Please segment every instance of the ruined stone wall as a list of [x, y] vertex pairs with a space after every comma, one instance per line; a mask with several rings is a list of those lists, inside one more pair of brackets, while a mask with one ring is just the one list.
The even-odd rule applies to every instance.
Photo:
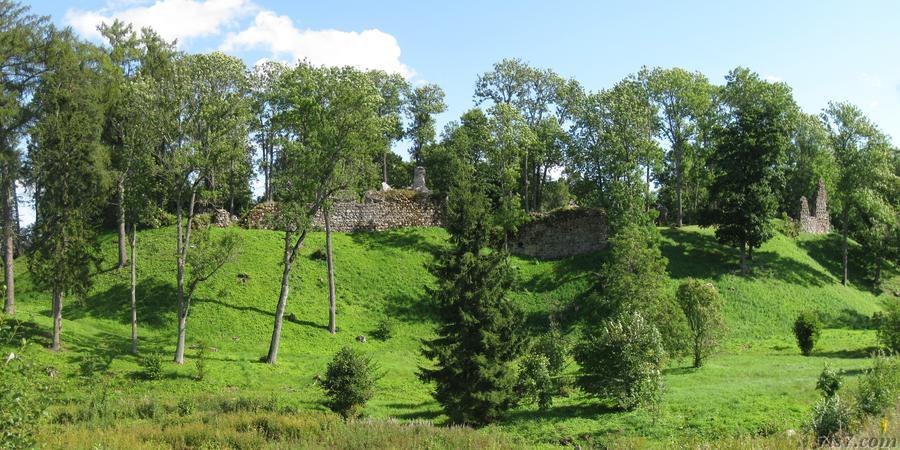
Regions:
[[597, 251], [607, 247], [609, 233], [607, 217], [604, 211], [590, 208], [573, 208], [557, 210], [547, 213], [535, 215], [521, 227], [516, 240], [510, 243], [510, 252], [519, 256], [533, 257], [545, 260], [560, 259], [575, 255]]
[[831, 230], [830, 217], [827, 208], [827, 194], [823, 182], [820, 180], [817, 187], [816, 198], [814, 208], [811, 213], [806, 197], [801, 197], [800, 202], [801, 200], [799, 223], [801, 231], [814, 234], [828, 234]]
[[[348, 200], [338, 200], [333, 203], [331, 211], [332, 230], [340, 232], [363, 231], [379, 231], [391, 229], [411, 227], [427, 227], [442, 226], [443, 202], [438, 198], [429, 194], [405, 190], [392, 190], [383, 192], [368, 192], [362, 201]], [[244, 219], [242, 224], [248, 228], [271, 229], [270, 218], [278, 206], [273, 203], [263, 203], [253, 208]], [[324, 216], [321, 211], [313, 218], [313, 228], [324, 229]]]

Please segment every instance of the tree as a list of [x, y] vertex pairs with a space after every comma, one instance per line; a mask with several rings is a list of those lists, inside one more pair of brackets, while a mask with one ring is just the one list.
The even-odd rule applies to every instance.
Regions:
[[433, 270], [438, 279], [437, 286], [428, 292], [436, 306], [439, 324], [436, 338], [424, 341], [422, 354], [434, 363], [433, 367], [420, 367], [419, 377], [422, 381], [435, 384], [434, 397], [442, 406], [452, 422], [480, 426], [497, 420], [516, 403], [517, 374], [515, 364], [523, 350], [521, 311], [506, 296], [514, 278], [506, 254], [500, 249], [497, 231], [490, 216], [491, 208], [480, 185], [472, 181], [471, 174], [463, 172], [450, 192], [446, 220], [452, 247], [444, 253]]
[[244, 65], [239, 59], [218, 53], [205, 55], [190, 55], [176, 58], [171, 75], [158, 80], [154, 98], [158, 103], [156, 107], [165, 114], [156, 121], [163, 137], [159, 156], [162, 172], [167, 175], [165, 182], [176, 207], [176, 243], [178, 323], [177, 343], [174, 361], [181, 365], [184, 361], [186, 326], [190, 304], [185, 282], [186, 265], [192, 248], [191, 238], [198, 203], [208, 200], [214, 191], [216, 174], [221, 172], [231, 159], [240, 158], [247, 146], [234, 144], [234, 129], [242, 127], [247, 121], [247, 103]]
[[769, 83], [760, 79], [758, 75], [744, 68], [735, 68], [726, 77], [727, 83], [722, 92], [724, 109], [720, 126], [716, 133], [717, 146], [713, 161], [715, 178], [710, 190], [712, 208], [703, 219], [702, 224], [716, 227], [715, 234], [719, 242], [738, 247], [740, 252], [740, 267], [743, 274], [748, 274], [750, 270], [747, 260], [747, 251], [760, 246], [774, 234], [772, 222], [778, 207], [777, 195], [783, 182], [781, 169], [784, 156], [790, 144], [792, 126], [797, 109], [788, 86], [783, 83]]
[[5, 313], [11, 315], [15, 313], [14, 257], [16, 248], [17, 220], [15, 185], [20, 164], [19, 146], [22, 137], [33, 118], [34, 113], [30, 100], [46, 67], [49, 35], [52, 29], [48, 18], [29, 14], [30, 7], [13, 1], [0, 0], [0, 78], [2, 89], [0, 107], [0, 191], [0, 223], [2, 227], [2, 244], [4, 256]]
[[274, 118], [284, 138], [280, 142], [282, 158], [273, 176], [275, 199], [279, 204], [276, 221], [279, 229], [284, 231], [283, 262], [280, 293], [275, 313], [273, 332], [266, 361], [271, 364], [276, 364], [284, 314], [288, 296], [290, 274], [296, 257], [308, 234], [312, 219], [334, 193], [345, 188], [374, 171], [373, 149], [380, 152], [379, 143], [383, 142], [382, 122], [377, 113], [382, 99], [369, 78], [365, 74], [351, 68], [317, 68], [307, 64], [301, 64], [284, 74], [276, 94], [280, 113]]
[[444, 92], [440, 87], [434, 84], [428, 84], [414, 88], [406, 101], [406, 112], [410, 120], [410, 124], [407, 134], [412, 141], [413, 146], [411, 152], [413, 159], [417, 165], [421, 165], [423, 160], [423, 148], [433, 144], [436, 136], [434, 115], [444, 112], [446, 108], [444, 101]]
[[694, 279], [689, 279], [679, 285], [676, 297], [690, 327], [693, 353], [693, 366], [697, 368], [701, 367], [703, 359], [707, 357], [716, 347], [721, 334], [724, 329], [724, 319], [722, 314], [723, 304], [718, 292], [714, 285]]
[[798, 217], [800, 198], [804, 196], [808, 198], [816, 191], [819, 181], [823, 181], [827, 192], [834, 193], [838, 168], [830, 146], [828, 131], [818, 116], [799, 113], [792, 134], [792, 144], [787, 148], [787, 152], [784, 162], [784, 188], [779, 201], [781, 210], [794, 217]]
[[890, 192], [892, 179], [896, 180], [897, 175], [893, 171], [891, 156], [892, 151], [888, 137], [866, 118], [858, 108], [848, 103], [830, 103], [821, 116], [829, 133], [831, 146], [839, 169], [836, 187], [831, 203], [841, 211], [840, 217], [842, 240], [842, 261], [843, 265], [842, 282], [845, 286], [848, 282], [849, 269], [848, 262], [848, 239], [850, 232], [850, 212], [855, 206], [854, 198], [867, 198], [860, 192], [868, 187], [876, 198], [869, 197], [869, 207], [873, 206], [871, 200], [877, 200], [883, 193]]
[[658, 114], [659, 121], [658, 136], [668, 141], [669, 150], [666, 156], [667, 169], [666, 174], [667, 180], [674, 181], [675, 193], [676, 226], [682, 226], [684, 213], [683, 200], [685, 166], [691, 166], [697, 163], [692, 151], [696, 146], [691, 144], [699, 137], [699, 122], [712, 106], [712, 88], [705, 76], [698, 72], [692, 73], [680, 68], [665, 69], [655, 68], [648, 71], [642, 71], [641, 76], [647, 85], [650, 97]]
[[77, 40], [67, 30], [54, 35], [47, 61], [48, 71], [43, 75], [34, 100], [40, 117], [31, 132], [31, 145], [29, 149], [30, 182], [33, 187], [36, 207], [35, 236], [29, 257], [29, 269], [37, 285], [52, 292], [53, 351], [60, 350], [63, 299], [65, 295], [85, 296], [91, 285], [91, 268], [99, 265], [98, 244], [93, 224], [104, 200], [109, 155], [99, 141], [103, 118], [101, 75], [95, 70], [102, 62], [102, 55], [95, 47]]
[[610, 239], [610, 253], [608, 261], [602, 266], [599, 275], [598, 290], [602, 296], [599, 303], [594, 306], [594, 318], [597, 322], [615, 317], [631, 311], [641, 311], [645, 318], [652, 317], [660, 303], [667, 277], [666, 272], [667, 261], [662, 255], [658, 243], [658, 235], [654, 228], [646, 226], [629, 225], [615, 233]]
[[260, 155], [258, 165], [263, 177], [263, 201], [272, 201], [272, 173], [276, 163], [278, 150], [276, 146], [277, 140], [277, 128], [272, 120], [277, 113], [273, 96], [276, 90], [275, 85], [282, 74], [288, 70], [288, 66], [276, 61], [267, 61], [255, 66], [250, 76], [250, 84], [253, 118], [251, 129], [254, 143], [257, 147]]
[[382, 126], [384, 139], [381, 152], [382, 182], [391, 185], [400, 186], [412, 179], [412, 170], [407, 171], [403, 159], [391, 151], [393, 144], [404, 137], [406, 133], [403, 125], [402, 114], [406, 109], [410, 94], [410, 85], [401, 75], [378, 70], [366, 72], [383, 100], [378, 108], [378, 116], [383, 122]]
[[333, 252], [330, 213], [331, 215], [331, 204], [326, 204], [323, 209], [323, 213], [325, 225], [326, 237], [326, 258], [328, 285], [329, 303], [329, 332], [334, 335], [337, 332], [336, 319], [336, 299], [334, 273]]
[[495, 218], [504, 231], [504, 246], [508, 245], [509, 235], [514, 234], [525, 217], [522, 205], [523, 197], [518, 188], [518, 177], [521, 163], [527, 149], [535, 145], [535, 135], [525, 122], [522, 115], [505, 102], [494, 106], [489, 111], [488, 125], [490, 130], [490, 146], [486, 153], [486, 166], [491, 188], [489, 194], [495, 205]]
[[621, 408], [629, 410], [640, 406], [658, 404], [661, 393], [661, 364], [665, 355], [662, 345], [659, 331], [637, 311], [626, 314], [588, 330], [583, 340], [575, 349], [574, 356], [581, 368], [577, 382], [584, 391], [596, 396], [614, 399]]
[[345, 418], [353, 417], [357, 415], [360, 408], [364, 406], [374, 395], [375, 385], [379, 377], [377, 364], [369, 357], [365, 356], [360, 352], [349, 347], [343, 347], [334, 357], [327, 367], [326, 374], [321, 386], [328, 398], [327, 405], [330, 409]]

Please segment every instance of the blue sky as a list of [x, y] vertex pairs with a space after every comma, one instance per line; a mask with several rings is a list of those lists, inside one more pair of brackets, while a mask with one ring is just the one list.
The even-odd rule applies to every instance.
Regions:
[[222, 50], [241, 57], [250, 65], [264, 57], [291, 60], [303, 56], [318, 64], [349, 64], [398, 72], [418, 83], [438, 83], [445, 91], [449, 110], [439, 118], [441, 126], [473, 106], [472, 93], [476, 76], [504, 57], [520, 57], [535, 66], [552, 68], [562, 76], [576, 78], [590, 90], [602, 89], [644, 66], [678, 66], [704, 73], [713, 83], [721, 83], [726, 72], [738, 65], [749, 67], [764, 77], [789, 83], [800, 106], [808, 113], [819, 112], [830, 100], [854, 102], [897, 142], [900, 135], [900, 1], [700, 1], [566, 2], [536, 1], [499, 2], [458, 0], [441, 2], [397, 1], [135, 0], [63, 2], [39, 0], [30, 3], [35, 13], [50, 14], [58, 25], [70, 25], [89, 38], [96, 22], [116, 16], [157, 28], [170, 38], [179, 38], [181, 48], [195, 52]]

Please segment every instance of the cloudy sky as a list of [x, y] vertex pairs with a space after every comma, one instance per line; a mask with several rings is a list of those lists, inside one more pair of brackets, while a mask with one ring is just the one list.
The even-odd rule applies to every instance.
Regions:
[[726, 72], [741, 64], [770, 79], [789, 83], [800, 106], [810, 113], [819, 112], [830, 100], [854, 102], [897, 142], [900, 133], [900, 1], [705, 1], [563, 2], [541, 1], [402, 1], [136, 0], [84, 0], [76, 2], [38, 0], [30, 2], [34, 12], [50, 15], [58, 25], [70, 26], [86, 37], [97, 39], [96, 25], [117, 17], [140, 26], [151, 26], [169, 39], [177, 39], [181, 48], [191, 52], [221, 51], [239, 56], [250, 64], [269, 57], [289, 61], [305, 58], [315, 64], [360, 66], [399, 73], [416, 83], [438, 83], [446, 92], [449, 109], [440, 119], [441, 126], [471, 108], [474, 78], [504, 57], [519, 57], [538, 67], [551, 67], [563, 76], [578, 78], [588, 89], [601, 89], [644, 66], [678, 66], [705, 73], [713, 82], [721, 83]]

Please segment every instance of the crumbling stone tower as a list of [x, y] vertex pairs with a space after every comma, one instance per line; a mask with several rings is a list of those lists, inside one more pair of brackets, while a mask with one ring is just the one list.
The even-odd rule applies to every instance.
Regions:
[[805, 196], [800, 198], [800, 215], [799, 222], [801, 231], [814, 234], [828, 234], [831, 230], [829, 214], [827, 208], [827, 194], [822, 179], [818, 182], [814, 209], [811, 215], [808, 202]]

